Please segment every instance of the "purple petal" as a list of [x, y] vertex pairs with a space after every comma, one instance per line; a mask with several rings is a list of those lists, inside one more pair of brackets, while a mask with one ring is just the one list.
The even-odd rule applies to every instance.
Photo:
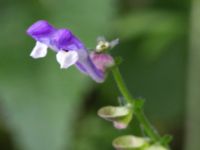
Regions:
[[105, 77], [104, 71], [103, 73], [101, 70], [97, 69], [93, 62], [91, 60], [89, 56], [85, 59], [80, 61], [80, 59], [77, 64], [76, 62], [76, 67], [82, 72], [86, 73], [94, 80], [99, 83], [102, 83], [104, 81]]
[[52, 34], [57, 30], [46, 21], [42, 20], [41, 20], [36, 22], [27, 29], [27, 34], [34, 38], [36, 41], [40, 41], [41, 42], [46, 43], [46, 41], [49, 37]]
[[78, 38], [74, 36], [70, 30], [66, 29], [58, 29], [53, 35], [51, 41], [51, 45], [55, 46], [58, 50], [75, 51], [78, 53], [79, 57], [79, 59], [77, 63], [76, 64], [77, 68], [82, 72], [89, 75], [91, 78], [97, 82], [103, 82], [104, 80], [104, 74], [102, 71], [98, 70], [94, 64], [91, 60], [88, 53], [87, 49], [85, 48], [83, 44]]
[[78, 63], [77, 61], [76, 66], [82, 73], [87, 74], [88, 74], [87, 71], [79, 61]]
[[51, 44], [55, 46], [59, 49], [66, 50], [72, 50], [85, 49], [84, 45], [83, 44], [79, 39], [72, 34], [70, 30], [66, 29], [60, 29], [58, 30], [54, 33], [52, 38], [52, 42]]

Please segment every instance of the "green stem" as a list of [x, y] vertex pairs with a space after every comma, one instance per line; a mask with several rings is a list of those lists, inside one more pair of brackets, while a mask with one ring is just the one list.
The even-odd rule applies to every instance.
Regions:
[[119, 89], [122, 94], [127, 102], [128, 103], [133, 103], [134, 101], [132, 98], [132, 97], [127, 88], [123, 80], [119, 70], [118, 67], [114, 67], [112, 70], [113, 75]]
[[160, 139], [160, 137], [158, 133], [154, 129], [146, 117], [142, 109], [142, 107], [136, 107], [136, 102], [137, 100], [132, 97], [127, 88], [124, 82], [118, 67], [114, 67], [112, 70], [113, 75], [119, 89], [121, 93], [125, 99], [127, 103], [132, 104], [133, 104], [134, 111], [136, 116], [140, 123], [143, 127], [145, 132], [152, 140], [156, 142], [157, 140], [157, 143]]
[[146, 117], [142, 109], [139, 109], [135, 111], [136, 115], [137, 118], [143, 127], [146, 133], [149, 137], [151, 137], [152, 140], [155, 141], [155, 142], [160, 140], [160, 137], [158, 133], [152, 126]]

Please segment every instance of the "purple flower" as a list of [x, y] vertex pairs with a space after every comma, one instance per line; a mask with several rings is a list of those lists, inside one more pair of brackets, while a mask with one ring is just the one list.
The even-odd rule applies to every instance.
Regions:
[[62, 69], [70, 67], [70, 66], [75, 64], [78, 69], [82, 72], [88, 75], [94, 80], [97, 82], [103, 82], [104, 80], [104, 72], [98, 69], [93, 62], [90, 57], [88, 51], [82, 42], [75, 36], [73, 34], [70, 30], [66, 29], [57, 29], [55, 28], [46, 21], [42, 20], [40, 20], [35, 23], [28, 28], [27, 33], [29, 35], [34, 39], [36, 40], [36, 44], [31, 53], [30, 56], [36, 59], [39, 58], [45, 57], [47, 54], [47, 49], [50, 48], [57, 53], [56, 58]]

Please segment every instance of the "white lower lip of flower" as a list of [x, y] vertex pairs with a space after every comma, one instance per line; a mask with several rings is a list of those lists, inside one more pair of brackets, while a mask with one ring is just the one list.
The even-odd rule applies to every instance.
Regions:
[[47, 51], [48, 47], [47, 45], [39, 42], [36, 42], [36, 44], [31, 53], [30, 56], [36, 59], [38, 58], [42, 58], [46, 56], [47, 55]]
[[79, 59], [78, 54], [76, 51], [69, 51], [67, 52], [63, 50], [61, 50], [57, 53], [56, 58], [57, 60], [60, 65], [60, 67], [61, 69], [70, 67], [70, 66], [75, 64], [78, 60]]

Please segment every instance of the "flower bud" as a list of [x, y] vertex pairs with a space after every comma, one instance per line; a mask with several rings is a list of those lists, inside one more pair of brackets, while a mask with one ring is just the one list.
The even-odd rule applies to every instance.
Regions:
[[144, 138], [137, 137], [132, 135], [124, 135], [126, 136], [122, 136], [117, 138], [113, 141], [113, 145], [116, 150], [144, 150], [149, 144], [148, 145], [148, 140]]
[[101, 53], [106, 51], [106, 50], [114, 48], [115, 46], [119, 44], [119, 39], [115, 39], [109, 42], [104, 38], [106, 37], [101, 37], [103, 36], [97, 38], [97, 43], [95, 51], [98, 53]]
[[106, 68], [107, 69], [111, 67], [114, 66], [115, 62], [114, 64], [114, 60], [111, 55], [104, 53], [100, 53], [92, 52], [90, 55], [91, 58], [93, 62], [97, 68], [98, 69], [102, 71], [102, 72], [106, 72]]
[[109, 42], [105, 41], [99, 41], [96, 47], [96, 52], [102, 52], [109, 48], [110, 46]]
[[104, 107], [100, 109], [99, 108], [98, 115], [101, 117], [106, 120], [113, 122], [114, 127], [118, 129], [125, 129], [128, 125], [130, 122], [132, 118], [132, 111], [130, 107], [131, 106], [117, 106], [119, 107], [111, 106], [106, 106]]
[[156, 145], [151, 145], [151, 146], [143, 150], [168, 150], [168, 149], [158, 144], [154, 144]]

